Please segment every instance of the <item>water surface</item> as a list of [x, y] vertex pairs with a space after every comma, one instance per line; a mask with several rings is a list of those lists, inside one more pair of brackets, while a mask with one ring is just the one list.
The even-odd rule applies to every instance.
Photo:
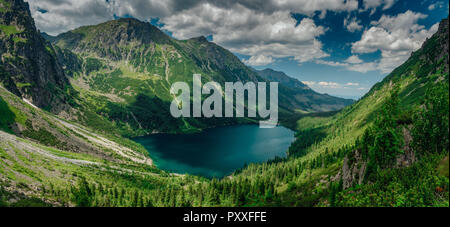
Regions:
[[279, 127], [272, 129], [263, 129], [256, 125], [241, 125], [239, 126], [230, 126], [204, 130], [203, 132], [196, 134], [161, 134], [135, 138], [134, 140], [144, 146], [149, 152], [152, 159], [159, 168], [168, 171], [182, 174], [187, 173], [194, 175], [198, 175], [210, 178], [215, 177], [219, 178], [227, 175], [249, 163], [259, 163], [267, 161], [276, 157], [286, 157], [286, 153], [290, 145], [294, 139], [294, 132], [283, 127]]

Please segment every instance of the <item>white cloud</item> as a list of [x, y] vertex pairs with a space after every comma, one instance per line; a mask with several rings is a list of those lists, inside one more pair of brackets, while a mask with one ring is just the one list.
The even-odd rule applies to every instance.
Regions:
[[341, 85], [339, 83], [333, 82], [327, 82], [321, 81], [323, 82], [319, 82], [318, 85], [323, 87], [332, 88], [341, 88]]
[[428, 8], [428, 10], [432, 11], [433, 10], [436, 8], [436, 4], [431, 4]]
[[372, 22], [373, 27], [372, 27], [364, 32], [360, 40], [352, 44], [352, 52], [358, 54], [373, 53], [377, 51], [381, 51], [382, 59], [378, 62], [377, 69], [384, 73], [388, 73], [408, 59], [411, 53], [412, 52], [420, 48], [424, 41], [437, 31], [438, 25], [437, 23], [428, 30], [424, 26], [417, 24], [418, 20], [426, 18], [427, 16], [423, 14], [410, 11], [394, 16], [386, 16], [384, 15], [377, 21]]
[[[383, 73], [388, 73], [406, 61], [410, 56], [412, 52], [420, 48], [425, 40], [433, 35], [438, 30], [438, 24], [433, 25], [430, 29], [426, 29], [423, 25], [419, 25], [418, 21], [427, 17], [426, 15], [409, 11], [395, 16], [388, 16], [384, 15], [377, 21], [370, 22], [372, 26], [367, 30], [365, 30], [360, 40], [352, 44], [352, 51], [355, 55], [351, 56], [343, 62], [335, 62], [331, 61], [317, 60], [316, 63], [321, 64], [338, 67], [343, 67], [349, 70], [364, 73], [371, 71], [378, 70]], [[373, 62], [365, 62], [360, 59], [357, 54], [365, 54], [377, 52], [381, 51], [381, 59]]]
[[63, 31], [71, 30], [84, 25], [96, 24], [113, 19], [113, 12], [110, 4], [109, 4], [104, 0], [79, 0], [75, 1], [61, 0], [28, 0], [33, 17], [36, 23], [37, 28], [50, 34], [55, 35]]
[[[215, 42], [235, 52], [251, 56], [252, 62], [258, 64], [279, 58], [289, 57], [301, 63], [318, 59], [328, 56], [318, 38], [326, 32], [327, 28], [316, 25], [313, 20], [305, 18], [297, 26], [297, 21], [291, 17], [291, 12], [311, 16], [319, 12], [321, 19], [325, 17], [328, 11], [339, 12], [349, 12], [358, 10], [358, 0], [249, 0], [163, 0], [108, 0], [81, 0], [77, 1], [65, 0], [28, 0], [38, 28], [53, 35], [70, 30], [83, 25], [97, 24], [117, 17], [130, 16], [146, 21], [152, 18], [159, 18], [164, 25], [164, 29], [171, 32], [176, 38], [185, 39], [203, 35], [204, 36], [212, 35]], [[356, 31], [362, 29], [359, 21], [355, 20], [346, 25], [350, 31]], [[381, 0], [381, 4], [372, 4], [364, 6], [368, 9], [372, 7], [387, 6], [393, 0]], [[45, 9], [46, 12], [40, 12], [39, 9]], [[264, 62], [261, 56], [266, 57]]]
[[371, 10], [371, 14], [375, 13], [375, 12], [378, 8], [382, 6], [382, 10], [386, 10], [391, 8], [396, 2], [398, 0], [363, 0], [363, 5], [364, 11]]
[[338, 67], [336, 66], [341, 66], [345, 67], [349, 65], [348, 64], [344, 62], [345, 63], [339, 62], [329, 61], [318, 59], [320, 60], [316, 60], [315, 63], [325, 65], [333, 66]]
[[259, 55], [255, 56], [249, 57], [251, 58], [247, 60], [243, 60], [244, 63], [250, 66], [261, 66], [270, 64], [274, 62], [273, 58], [272, 57], [268, 57], [263, 55]]
[[360, 31], [363, 27], [360, 20], [357, 20], [357, 18], [353, 18], [349, 20], [350, 19], [346, 18], [344, 20], [344, 28], [345, 26], [347, 30], [351, 32]]
[[436, 2], [434, 3], [430, 5], [429, 4], [428, 10], [431, 11], [435, 10], [436, 9], [444, 7], [444, 2]]
[[313, 81], [303, 81], [301, 82], [311, 87], [312, 86], [316, 85], [317, 83]]
[[370, 71], [374, 71], [377, 70], [377, 63], [375, 62], [365, 62], [367, 63], [351, 64], [348, 66], [347, 67], [348, 70], [362, 73], [366, 73]]
[[366, 63], [361, 60], [358, 56], [354, 55], [352, 56], [351, 56], [343, 62], [339, 62], [320, 60], [318, 60], [314, 61], [318, 64], [320, 64], [327, 65], [335, 67], [343, 67], [348, 70], [362, 73], [366, 73], [370, 71], [373, 71], [377, 69], [377, 64], [374, 62], [370, 62]]
[[[312, 19], [306, 18], [302, 19], [300, 23], [291, 17], [291, 13], [297, 13], [310, 16], [320, 13], [320, 17], [325, 17], [329, 11], [336, 12], [353, 12], [361, 8], [365, 10], [389, 9], [395, 4], [396, 0], [363, 0], [362, 5], [358, 5], [358, 0], [254, 0], [250, 1], [242, 0], [132, 0], [80, 0], [76, 1], [66, 0], [28, 0], [38, 28], [51, 34], [57, 34], [84, 25], [97, 24], [117, 17], [130, 16], [147, 21], [152, 18], [159, 18], [164, 25], [164, 29], [171, 32], [175, 38], [185, 39], [203, 35], [207, 36], [212, 35], [214, 42], [234, 52], [250, 56], [245, 62], [250, 65], [260, 65], [273, 63], [277, 58], [291, 58], [301, 63], [311, 61], [315, 61], [322, 64], [345, 67], [351, 70], [362, 72], [379, 69], [385, 72], [391, 69], [400, 63], [428, 37], [436, 30], [436, 26], [429, 30], [417, 24], [418, 20], [425, 17], [425, 15], [408, 11], [395, 17], [384, 16], [378, 21], [373, 23], [371, 28], [365, 31], [360, 41], [353, 43], [352, 50], [355, 56], [350, 58], [343, 62], [332, 62], [320, 60], [330, 55], [324, 49], [319, 37], [326, 33], [328, 28], [316, 24]], [[382, 59], [376, 63], [364, 63], [355, 55], [376, 52], [381, 51]], [[363, 29], [362, 22], [355, 17], [345, 19], [344, 25], [348, 31], [355, 32]]]
[[358, 57], [359, 56], [354, 55], [350, 56], [347, 60], [344, 61], [351, 64], [358, 64], [364, 62]]
[[303, 83], [314, 89], [359, 89], [361, 88], [359, 83], [354, 82], [342, 83], [327, 81], [321, 81], [315, 82], [317, 81], [302, 81], [302, 83]]
[[254, 59], [264, 56], [267, 58], [278, 58], [291, 57], [300, 63], [323, 57], [328, 56], [322, 49], [322, 43], [316, 38], [325, 33], [325, 28], [321, 26], [317, 26], [312, 19], [304, 18], [297, 26], [297, 21], [291, 17], [290, 11], [280, 11], [269, 14], [256, 12], [238, 4], [231, 9], [220, 8], [211, 4], [201, 4], [194, 8], [187, 10], [182, 13], [170, 16], [161, 20], [165, 24], [163, 28], [172, 32], [173, 36], [179, 39], [183, 39], [203, 35], [213, 35], [213, 41], [229, 49], [234, 52], [251, 56]]

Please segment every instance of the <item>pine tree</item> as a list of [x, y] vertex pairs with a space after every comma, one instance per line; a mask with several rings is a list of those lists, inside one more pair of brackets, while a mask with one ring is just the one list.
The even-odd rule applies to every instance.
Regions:
[[418, 151], [427, 152], [440, 153], [445, 151], [449, 152], [449, 87], [448, 82], [441, 82], [432, 87], [427, 91], [424, 106], [423, 104], [423, 109], [416, 114], [415, 119], [416, 119], [412, 133], [414, 146]]

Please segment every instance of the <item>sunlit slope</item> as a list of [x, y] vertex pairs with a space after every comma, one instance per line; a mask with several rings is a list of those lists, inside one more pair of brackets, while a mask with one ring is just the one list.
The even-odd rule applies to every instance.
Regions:
[[[421, 49], [412, 54], [411, 58], [395, 70], [382, 81], [373, 87], [369, 93], [357, 102], [333, 116], [327, 117], [314, 116], [304, 117], [297, 122], [297, 131], [296, 140], [289, 150], [290, 157], [286, 160], [276, 160], [267, 164], [259, 165], [253, 164], [239, 172], [231, 179], [225, 181], [236, 182], [248, 182], [252, 185], [257, 185], [262, 182], [273, 187], [269, 192], [276, 194], [273, 196], [253, 195], [253, 204], [284, 206], [330, 206], [330, 194], [334, 187], [339, 187], [340, 172], [342, 173], [344, 160], [352, 150], [358, 137], [361, 137], [367, 128], [374, 124], [375, 119], [381, 114], [381, 108], [391, 96], [392, 91], [398, 90], [401, 111], [399, 120], [404, 125], [410, 125], [413, 121], [412, 114], [416, 112], [423, 103], [425, 91], [438, 83], [448, 83], [448, 19], [442, 21], [438, 32], [425, 42]], [[414, 170], [421, 173], [413, 175], [418, 184], [410, 184], [411, 188], [403, 188], [401, 193], [409, 193], [406, 191], [426, 184], [427, 190], [434, 185], [423, 182], [432, 179], [437, 169], [442, 172], [447, 166], [439, 164], [441, 156], [435, 155], [429, 160], [423, 160], [415, 166], [408, 169], [386, 170], [380, 171], [381, 175], [392, 184], [401, 183], [393, 181], [390, 177], [402, 176], [402, 174], [414, 174]], [[352, 202], [352, 195], [350, 191], [348, 195], [344, 193], [341, 202], [348, 204], [358, 204]], [[363, 192], [371, 193], [381, 189], [368, 185]], [[379, 205], [374, 201], [359, 201], [361, 206]], [[382, 191], [390, 195], [388, 191]], [[391, 189], [391, 193], [396, 193]], [[414, 204], [422, 204], [418, 202]]]
[[[310, 146], [300, 153], [311, 153], [310, 155], [314, 156], [328, 149], [335, 150], [346, 144], [352, 144], [358, 136], [361, 136], [365, 129], [373, 123], [377, 116], [378, 111], [394, 89], [398, 89], [400, 101], [400, 108], [403, 113], [404, 120], [411, 120], [412, 113], [422, 104], [426, 90], [431, 87], [437, 82], [448, 81], [448, 19], [445, 19], [441, 24], [438, 32], [423, 44], [422, 48], [412, 54], [410, 58], [403, 64], [396, 69], [381, 82], [375, 85], [363, 98], [353, 105], [345, 108], [335, 116], [326, 119], [322, 118], [307, 118], [301, 119], [298, 123], [298, 127], [299, 131], [306, 131], [318, 134], [317, 139], [314, 146]], [[294, 145], [291, 151], [293, 153], [297, 152]]]
[[[160, 171], [154, 166], [145, 149], [141, 146], [131, 141], [118, 137], [101, 135], [88, 128], [62, 119], [31, 104], [27, 101], [21, 99], [0, 86], [0, 206], [70, 206], [79, 205], [74, 189], [79, 182], [85, 179], [89, 182], [95, 182], [95, 185], [123, 191], [124, 201], [129, 201], [121, 204], [118, 201], [110, 204], [96, 202], [94, 197], [88, 199], [98, 206], [135, 206], [128, 204], [137, 189], [142, 193], [150, 194], [155, 188], [165, 187], [172, 182], [178, 181], [178, 177], [169, 175]], [[138, 199], [142, 202], [148, 203], [151, 197], [143, 195]], [[144, 184], [152, 184], [151, 188], [141, 186]]]

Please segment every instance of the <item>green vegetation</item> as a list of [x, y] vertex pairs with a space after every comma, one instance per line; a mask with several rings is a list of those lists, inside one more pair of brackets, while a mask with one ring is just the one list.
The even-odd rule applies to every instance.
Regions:
[[1, 115], [0, 122], [0, 129], [7, 132], [12, 132], [9, 125], [15, 122], [15, 117], [14, 113], [10, 110], [8, 105], [0, 96], [0, 117]]
[[[38, 42], [34, 48], [48, 53], [50, 67], [58, 60], [71, 78], [71, 85], [61, 80], [56, 83], [36, 84], [37, 88], [51, 94], [45, 102], [59, 108], [62, 116], [69, 114], [76, 123], [64, 121], [50, 113], [27, 105], [16, 94], [20, 93], [17, 88], [28, 88], [31, 84], [25, 83], [25, 73], [36, 69], [22, 56], [7, 52], [5, 59], [21, 62], [22, 73], [14, 72], [0, 64], [0, 80], [11, 93], [0, 87], [0, 206], [137, 206], [141, 207], [200, 206], [449, 206], [449, 190], [448, 167], [449, 137], [448, 50], [443, 47], [448, 38], [448, 30], [440, 31], [426, 42], [407, 62], [395, 70], [359, 101], [337, 113], [313, 114], [306, 104], [292, 99], [292, 90], [280, 88], [280, 112], [288, 116], [283, 123], [297, 129], [296, 138], [286, 159], [277, 158], [264, 164], [251, 164], [222, 179], [206, 179], [194, 176], [169, 174], [150, 165], [143, 147], [125, 138], [155, 132], [187, 133], [213, 126], [246, 123], [252, 120], [194, 119], [174, 119], [169, 117], [170, 84], [175, 81], [192, 82], [192, 73], [202, 73], [204, 81], [255, 81], [260, 79], [258, 75], [244, 65], [230, 52], [201, 38], [179, 41], [170, 38], [150, 24], [131, 19], [122, 19], [95, 26], [86, 26], [56, 37], [53, 41], [56, 48]], [[21, 32], [14, 26], [1, 25], [2, 34], [9, 36]], [[134, 36], [119, 40], [123, 31]], [[18, 137], [10, 134], [15, 123]], [[58, 104], [56, 97], [65, 101]], [[362, 171], [355, 174], [354, 169]], [[52, 71], [49, 76], [57, 75]]]
[[338, 194], [336, 200], [336, 206], [366, 206], [389, 207], [419, 207], [430, 206], [449, 207], [449, 178], [444, 176], [440, 176], [436, 174], [436, 166], [439, 160], [437, 155], [436, 157], [424, 157], [412, 166], [405, 168], [387, 169], [379, 171], [372, 184], [366, 184], [354, 187]]
[[449, 87], [448, 83], [438, 83], [428, 90], [425, 96], [425, 103], [423, 108], [416, 114], [415, 119], [417, 119], [414, 124], [413, 135], [415, 143], [415, 148], [420, 151], [429, 151], [433, 153], [444, 153], [449, 150]]
[[15, 25], [8, 25], [0, 24], [0, 31], [7, 36], [8, 36], [20, 33], [22, 31], [19, 31]]
[[397, 123], [399, 114], [398, 103], [398, 95], [395, 90], [384, 106], [381, 108], [381, 112], [374, 124], [371, 128], [367, 129], [362, 138], [362, 142], [356, 141], [362, 144], [357, 148], [362, 151], [363, 157], [367, 157], [369, 161], [368, 164], [366, 177], [379, 172], [383, 169], [393, 165], [397, 156], [404, 152], [402, 149], [404, 145], [403, 135], [400, 128]]
[[[173, 39], [150, 24], [131, 19], [120, 19], [92, 26], [85, 26], [60, 35], [51, 40], [57, 51], [58, 58], [65, 69], [66, 75], [73, 75], [74, 87], [80, 94], [80, 102], [84, 112], [90, 112], [103, 116], [103, 119], [96, 118], [95, 122], [102, 121], [114, 122], [115, 131], [124, 136], [144, 135], [152, 132], [183, 133], [195, 132], [208, 127], [235, 124], [240, 123], [242, 119], [238, 120], [228, 119], [167, 119], [170, 102], [174, 99], [170, 92], [171, 83], [179, 81], [184, 81], [191, 84], [193, 74], [201, 74], [203, 83], [213, 80], [221, 84], [231, 81], [258, 81], [262, 80], [257, 73], [247, 67], [232, 53], [202, 38], [197, 38], [181, 41]], [[301, 91], [310, 94], [302, 96], [321, 97], [317, 100], [301, 101], [293, 96], [300, 94], [287, 87], [281, 87], [280, 92], [280, 117], [289, 118], [295, 109], [307, 109], [313, 111], [321, 110], [313, 107], [323, 105], [332, 106], [323, 99], [330, 102], [341, 101], [332, 109], [336, 110], [351, 102], [314, 93], [311, 89]], [[103, 133], [111, 131], [109, 127], [104, 127], [109, 123], [101, 123], [97, 129]], [[89, 127], [92, 120], [82, 117], [80, 122]], [[247, 123], [253, 122], [250, 118], [241, 122]], [[144, 111], [143, 107], [151, 110]], [[138, 102], [143, 101], [145, 105]]]
[[44, 129], [40, 128], [36, 131], [33, 127], [32, 122], [29, 120], [26, 121], [27, 130], [26, 130], [22, 132], [25, 137], [28, 138], [38, 141], [44, 145], [49, 146], [55, 147], [61, 149], [67, 149], [67, 144], [57, 139], [53, 134], [48, 131]]
[[18, 88], [31, 87], [32, 86], [31, 83], [19, 83], [21, 82], [17, 83], [16, 85]]

